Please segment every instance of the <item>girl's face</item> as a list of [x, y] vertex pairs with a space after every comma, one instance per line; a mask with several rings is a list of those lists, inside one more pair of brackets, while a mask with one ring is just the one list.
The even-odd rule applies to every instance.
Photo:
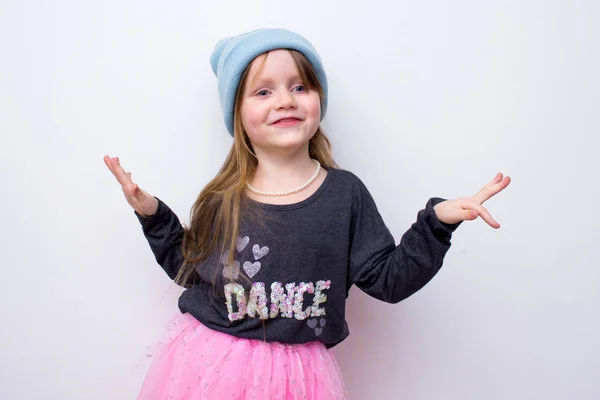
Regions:
[[258, 56], [251, 64], [242, 99], [241, 112], [242, 123], [257, 155], [261, 153], [293, 153], [305, 146], [308, 150], [308, 142], [316, 132], [320, 122], [320, 97], [316, 90], [308, 91], [301, 79], [294, 60], [287, 50], [275, 50], [266, 55]]

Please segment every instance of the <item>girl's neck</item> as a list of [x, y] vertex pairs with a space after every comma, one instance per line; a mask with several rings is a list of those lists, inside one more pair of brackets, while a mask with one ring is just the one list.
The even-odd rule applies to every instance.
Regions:
[[[293, 157], [283, 158], [264, 155], [259, 155], [259, 162], [255, 173], [250, 183], [254, 187], [259, 190], [269, 192], [278, 192], [291, 190], [307, 182], [315, 173], [317, 166], [306, 153]], [[289, 204], [301, 201], [315, 192], [323, 181], [326, 174], [326, 170], [322, 169], [318, 177], [307, 187], [301, 191], [292, 195], [275, 197], [258, 195], [250, 190], [247, 190], [248, 195], [257, 201], [274, 204]]]

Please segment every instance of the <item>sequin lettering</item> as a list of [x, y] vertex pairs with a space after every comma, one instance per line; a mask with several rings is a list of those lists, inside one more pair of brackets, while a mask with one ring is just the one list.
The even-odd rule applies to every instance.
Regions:
[[264, 283], [260, 282], [255, 282], [252, 286], [250, 293], [249, 300], [247, 306], [247, 316], [254, 318], [256, 313], [260, 319], [269, 319], [269, 314], [267, 306], [267, 300]]
[[314, 284], [311, 282], [307, 283], [301, 282], [296, 291], [295, 296], [295, 300], [293, 308], [295, 318], [299, 320], [304, 320], [310, 316], [312, 307], [311, 306], [307, 307], [303, 312], [302, 308], [304, 299], [304, 292], [314, 293]]
[[[246, 313], [246, 302], [244, 294], [245, 290], [241, 284], [233, 283], [229, 283], [225, 285], [225, 291], [226, 301], [228, 312], [228, 318], [232, 321], [239, 320], [243, 319]], [[233, 313], [232, 296], [235, 295], [237, 304], [238, 311]]]
[[[280, 282], [272, 282], [270, 296], [271, 304], [267, 307], [267, 295], [264, 282], [254, 282], [251, 288], [247, 305], [245, 298], [245, 290], [242, 285], [235, 283], [229, 283], [225, 285], [225, 293], [228, 317], [231, 321], [240, 320], [247, 315], [252, 318], [266, 319], [279, 317], [286, 318], [295, 318], [300, 321], [308, 318], [326, 315], [326, 309], [321, 305], [327, 301], [327, 297], [323, 292], [331, 288], [331, 280], [313, 282], [302, 282], [298, 285], [291, 283], [284, 284]], [[305, 293], [314, 294], [312, 305], [308, 305], [304, 308], [304, 297]], [[234, 313], [234, 300], [238, 310]]]
[[313, 304], [311, 307], [311, 314], [313, 317], [322, 316], [326, 314], [325, 308], [320, 308], [319, 305], [327, 301], [327, 296], [322, 291], [329, 289], [331, 284], [330, 280], [327, 281], [318, 281], [316, 285], [316, 291], [314, 297]]
[[295, 283], [289, 283], [285, 285], [287, 292], [287, 296], [285, 295], [283, 290], [282, 283], [278, 282], [274, 282], [271, 286], [271, 305], [270, 318], [275, 318], [281, 311], [281, 317], [286, 318], [291, 318], [293, 315], [293, 310], [292, 306], [294, 298]]

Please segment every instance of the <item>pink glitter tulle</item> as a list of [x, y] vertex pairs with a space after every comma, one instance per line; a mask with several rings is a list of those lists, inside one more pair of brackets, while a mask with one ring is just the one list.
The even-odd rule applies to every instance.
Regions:
[[226, 399], [241, 400], [252, 399], [319, 400], [348, 399], [340, 369], [334, 357], [320, 341], [303, 344], [286, 344], [239, 338], [209, 329], [189, 314], [181, 314], [170, 323], [163, 342], [154, 358], [144, 381], [138, 400], [183, 400]]

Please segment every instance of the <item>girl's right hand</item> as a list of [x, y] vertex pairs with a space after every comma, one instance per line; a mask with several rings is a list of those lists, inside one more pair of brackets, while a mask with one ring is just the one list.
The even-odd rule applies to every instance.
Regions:
[[120, 184], [124, 194], [128, 202], [135, 211], [142, 216], [151, 216], [156, 213], [158, 206], [158, 202], [156, 198], [144, 191], [140, 189], [138, 185], [134, 183], [131, 178], [131, 173], [124, 170], [120, 164], [118, 157], [111, 158], [107, 154], [104, 158], [104, 162]]

